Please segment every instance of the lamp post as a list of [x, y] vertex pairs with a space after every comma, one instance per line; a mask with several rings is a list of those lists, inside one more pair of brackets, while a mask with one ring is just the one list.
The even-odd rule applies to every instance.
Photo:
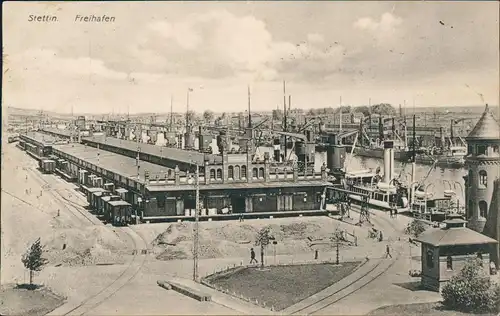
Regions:
[[200, 209], [199, 204], [200, 197], [199, 196], [199, 165], [195, 162], [196, 167], [195, 178], [195, 193], [196, 191], [195, 200], [195, 219], [194, 230], [193, 253], [193, 281], [198, 282], [199, 266], [198, 254], [199, 250], [199, 213]]

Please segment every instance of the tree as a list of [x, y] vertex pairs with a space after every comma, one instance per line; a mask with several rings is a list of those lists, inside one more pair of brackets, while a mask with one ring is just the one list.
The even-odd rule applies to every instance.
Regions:
[[258, 232], [257, 237], [255, 243], [256, 246], [260, 246], [261, 250], [261, 268], [265, 267], [264, 266], [264, 251], [266, 247], [270, 244], [271, 238], [270, 231], [270, 227], [264, 227]]
[[210, 123], [213, 119], [214, 117], [214, 113], [210, 110], [206, 110], [205, 112], [204, 110], [203, 117], [206, 123]]
[[368, 106], [359, 106], [354, 108], [354, 112], [358, 113], [362, 113], [365, 117], [369, 116], [371, 113], [371, 108]]
[[44, 265], [48, 264], [48, 260], [42, 257], [43, 247], [39, 238], [27, 249], [26, 253], [22, 257], [22, 263], [24, 264], [25, 268], [29, 269], [30, 273], [30, 285], [33, 285], [33, 275], [35, 271], [41, 271]]
[[414, 219], [408, 224], [405, 230], [406, 234], [408, 234], [416, 238], [422, 233], [426, 230], [426, 229], [425, 225], [421, 221]]
[[189, 123], [192, 124], [193, 124], [194, 118], [195, 120], [195, 115], [194, 111], [188, 111], [186, 114], [186, 118]]
[[491, 282], [489, 277], [482, 266], [482, 259], [476, 258], [466, 263], [458, 275], [452, 277], [450, 281], [444, 285], [442, 290], [443, 304], [449, 308], [466, 312], [489, 312], [491, 311], [498, 312], [498, 304], [500, 291], [499, 286]]

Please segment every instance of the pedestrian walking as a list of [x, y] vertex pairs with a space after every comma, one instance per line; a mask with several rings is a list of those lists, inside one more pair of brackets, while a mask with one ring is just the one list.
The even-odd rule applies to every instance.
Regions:
[[383, 235], [382, 231], [380, 231], [379, 236], [379, 242], [382, 242], [383, 240]]
[[397, 209], [394, 210], [395, 216], [397, 218], [398, 213]]
[[393, 218], [393, 210], [391, 207], [390, 212], [390, 218]]
[[57, 213], [57, 217], [61, 216], [60, 215], [60, 210], [58, 209]]
[[386, 245], [386, 253], [385, 258], [390, 258], [388, 257], [392, 258], [392, 256], [390, 252], [390, 248], [389, 245]]
[[251, 258], [250, 263], [251, 265], [254, 261], [257, 265], [258, 262], [255, 257], [255, 252], [253, 248], [251, 248], [250, 254]]

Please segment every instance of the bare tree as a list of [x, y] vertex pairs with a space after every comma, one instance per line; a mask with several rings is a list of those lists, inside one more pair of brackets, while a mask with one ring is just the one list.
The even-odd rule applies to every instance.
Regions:
[[33, 285], [33, 276], [35, 271], [41, 271], [44, 265], [48, 264], [48, 260], [42, 257], [43, 247], [39, 238], [27, 249], [26, 253], [22, 257], [22, 261], [24, 265], [30, 272], [30, 285]]
[[264, 227], [258, 232], [257, 237], [255, 243], [256, 246], [260, 246], [261, 250], [261, 268], [265, 267], [264, 266], [264, 252], [265, 248], [271, 243], [270, 227]]
[[209, 124], [213, 119], [214, 117], [214, 113], [210, 110], [206, 110], [205, 112], [204, 110], [203, 117], [205, 121], [205, 123]]

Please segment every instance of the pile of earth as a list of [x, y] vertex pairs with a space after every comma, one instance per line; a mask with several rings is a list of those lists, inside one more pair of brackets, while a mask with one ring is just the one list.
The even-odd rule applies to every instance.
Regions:
[[125, 262], [124, 255], [128, 254], [126, 241], [120, 240], [117, 234], [108, 228], [101, 226], [91, 226], [79, 229], [62, 229], [55, 232], [51, 238], [46, 241], [41, 240], [44, 245], [44, 257], [48, 259], [51, 265], [78, 266], [84, 265], [107, 264], [119, 264]]
[[[259, 230], [265, 226], [269, 227], [271, 234], [277, 242], [275, 248], [278, 255], [303, 253], [311, 251], [310, 242], [307, 238], [311, 236], [318, 238], [328, 238], [332, 233], [324, 229], [319, 223], [311, 222], [279, 223], [268, 223], [263, 221], [253, 225], [237, 222], [219, 222], [220, 224], [207, 225], [199, 224], [199, 258], [241, 257], [247, 256], [250, 248], [255, 247], [255, 240]], [[194, 224], [189, 222], [170, 224], [167, 229], [156, 237], [152, 244], [158, 254], [157, 259], [161, 260], [192, 259], [193, 232]]]

